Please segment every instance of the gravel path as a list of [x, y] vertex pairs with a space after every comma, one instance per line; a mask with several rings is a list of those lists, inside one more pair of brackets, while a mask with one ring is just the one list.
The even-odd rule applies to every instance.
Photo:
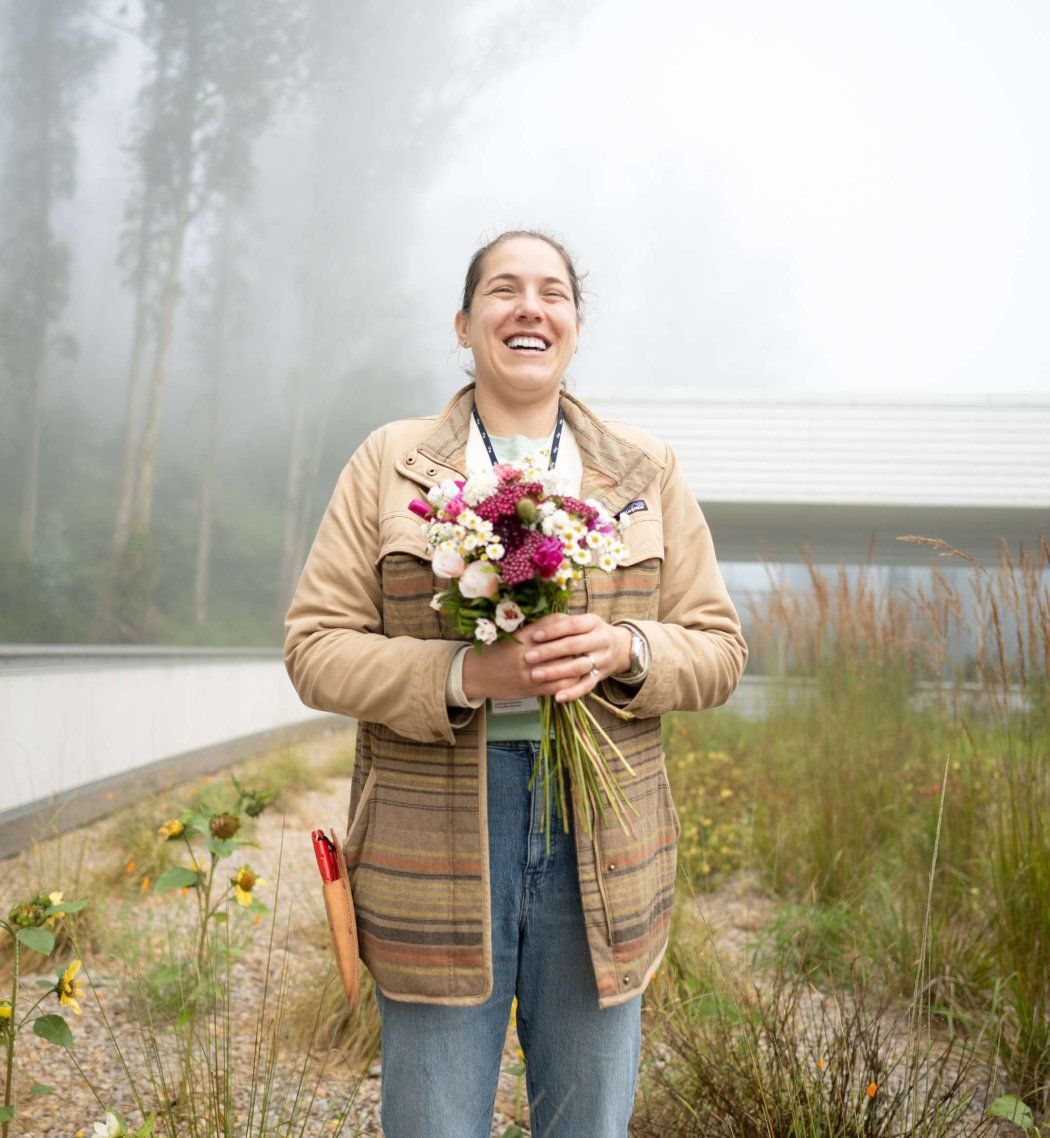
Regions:
[[[330, 778], [322, 789], [295, 793], [283, 810], [271, 808], [258, 819], [255, 836], [260, 848], [243, 851], [267, 884], [257, 894], [276, 910], [273, 922], [263, 917], [230, 970], [231, 1032], [220, 1023], [202, 1025], [205, 1038], [218, 1050], [228, 1046], [229, 1057], [214, 1067], [230, 1071], [229, 1092], [239, 1122], [237, 1133], [366, 1136], [383, 1136], [379, 1121], [380, 1071], [377, 1053], [354, 1058], [350, 1048], [329, 1046], [323, 1031], [310, 1046], [308, 1032], [318, 1007], [326, 1029], [336, 1023], [345, 1004], [335, 985], [328, 934], [308, 832], [319, 825], [344, 831], [350, 778]], [[12, 1130], [17, 1134], [94, 1137], [93, 1123], [102, 1119], [103, 1108], [85, 1085], [85, 1076], [94, 1084], [103, 1103], [125, 1113], [133, 1124], [142, 1117], [131, 1086], [137, 1087], [146, 1110], [157, 1106], [153, 1074], [162, 1062], [177, 1086], [179, 1061], [173, 1034], [158, 1023], [149, 1037], [160, 1042], [144, 1049], [142, 1024], [130, 1014], [127, 983], [117, 956], [103, 945], [86, 954], [85, 969], [95, 988], [82, 1002], [84, 1015], [70, 1017], [77, 1045], [72, 1056], [25, 1031], [20, 1038], [19, 1122]], [[776, 905], [743, 875], [714, 893], [701, 895], [698, 903], [679, 898], [678, 928], [701, 943], [710, 935], [727, 970], [748, 966], [752, 938], [772, 917]], [[61, 884], [41, 880], [41, 866], [82, 864], [83, 879], [113, 868], [125, 855], [105, 842], [115, 822], [104, 820], [0, 863], [0, 896], [6, 902], [39, 888], [63, 888]], [[107, 905], [107, 936], [122, 941], [126, 959], [156, 960], [167, 919], [174, 914], [184, 927], [190, 920], [192, 899], [175, 893], [160, 896], [123, 889]], [[505, 1072], [500, 1079], [491, 1134], [499, 1138], [513, 1122], [528, 1132], [527, 1102], [522, 1080]], [[353, 751], [353, 727], [298, 745], [296, 752], [321, 768]], [[182, 809], [185, 787], [139, 808], [141, 816], [160, 821]], [[378, 1041], [378, 1014], [365, 970], [361, 1036]], [[502, 1066], [509, 1069], [520, 1064], [514, 1027], [509, 1023]], [[293, 1130], [278, 1128], [278, 1121], [294, 1115], [294, 1101], [306, 1102], [314, 1100]], [[35, 1099], [27, 1094], [34, 1082], [54, 1086], [55, 1094]], [[263, 1065], [274, 1056], [271, 1074], [258, 1070], [256, 1038], [261, 1029]], [[663, 1065], [658, 1044], [643, 1053], [643, 1062]], [[215, 1101], [214, 1088], [194, 1087], [198, 1101]], [[262, 1092], [268, 1082], [272, 1090], [263, 1125]], [[817, 1017], [821, 997], [816, 992], [807, 1015]], [[0, 993], [10, 990], [7, 974], [0, 976]], [[59, 963], [41, 972], [52, 979]], [[215, 1119], [213, 1133], [222, 1134], [221, 1119]]]

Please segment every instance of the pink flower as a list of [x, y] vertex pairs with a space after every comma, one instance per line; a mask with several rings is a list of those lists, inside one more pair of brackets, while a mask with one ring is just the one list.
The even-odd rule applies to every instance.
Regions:
[[468, 564], [459, 579], [459, 589], [462, 596], [468, 599], [482, 598], [492, 599], [498, 591], [500, 584], [500, 578], [497, 570], [490, 562], [478, 560]]
[[512, 600], [504, 600], [497, 606], [495, 614], [495, 621], [499, 628], [507, 632], [512, 632], [520, 626], [525, 619], [525, 615], [519, 606]]
[[447, 519], [454, 520], [465, 507], [465, 504], [461, 494], [449, 500], [445, 507], [445, 515]]
[[511, 463], [498, 463], [492, 467], [493, 472], [501, 479], [512, 477], [517, 473], [515, 466]]
[[413, 512], [422, 518], [429, 519], [432, 514], [432, 507], [427, 503], [417, 498], [413, 498], [407, 506]]
[[557, 537], [547, 536], [540, 541], [532, 556], [532, 562], [540, 576], [546, 579], [552, 578], [562, 564], [564, 555], [561, 541]]
[[475, 637], [486, 644], [492, 644], [497, 638], [497, 627], [492, 621], [486, 618], [478, 618], [475, 625]]
[[434, 554], [432, 560], [432, 567], [435, 574], [440, 577], [447, 578], [458, 578], [462, 576], [466, 567], [466, 563], [460, 553], [452, 549], [438, 549]]

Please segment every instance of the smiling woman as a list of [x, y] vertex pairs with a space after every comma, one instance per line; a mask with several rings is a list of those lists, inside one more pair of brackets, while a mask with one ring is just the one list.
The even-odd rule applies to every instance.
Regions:
[[[550, 1137], [627, 1138], [641, 1049], [641, 998], [668, 946], [680, 824], [665, 770], [660, 716], [670, 711], [715, 708], [732, 695], [748, 658], [738, 616], [724, 586], [707, 523], [669, 446], [632, 424], [604, 422], [564, 388], [582, 322], [579, 277], [564, 247], [540, 233], [516, 231], [502, 235], [473, 255], [455, 325], [459, 342], [474, 352], [473, 379], [435, 416], [398, 420], [374, 431], [348, 460], [329, 504], [286, 617], [285, 664], [304, 703], [359, 719], [345, 851], [362, 960], [374, 978], [382, 1032], [382, 1126], [388, 1138], [489, 1134], [510, 1008], [517, 998], [517, 1032], [524, 1053], [532, 1132]], [[430, 560], [411, 502], [419, 493], [545, 448], [549, 477], [571, 498], [629, 521], [619, 564], [573, 584], [566, 613], [548, 613], [475, 648], [432, 605], [450, 558]], [[611, 809], [588, 828], [575, 795], [564, 825], [541, 828], [549, 788], [537, 762], [546, 741], [538, 699], [581, 700], [593, 695], [588, 712], [626, 763], [614, 775], [635, 816], [629, 833]], [[528, 545], [521, 518], [500, 517], [509, 546], [485, 564], [498, 589], [538, 570], [539, 549]]]

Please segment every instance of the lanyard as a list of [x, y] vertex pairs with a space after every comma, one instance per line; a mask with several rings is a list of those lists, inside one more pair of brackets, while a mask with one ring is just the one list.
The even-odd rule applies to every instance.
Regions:
[[[489, 435], [485, 427], [475, 404], [472, 410], [473, 416], [483, 440], [493, 466], [497, 465], [498, 459], [492, 446]], [[563, 421], [563, 413], [559, 404], [556, 426], [553, 435], [548, 469], [553, 469], [556, 463], [558, 452]]]

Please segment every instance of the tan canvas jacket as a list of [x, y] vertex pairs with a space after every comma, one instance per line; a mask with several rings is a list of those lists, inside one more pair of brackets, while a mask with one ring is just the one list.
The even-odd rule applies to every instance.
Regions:
[[[439, 415], [395, 421], [373, 431], [346, 463], [325, 512], [286, 616], [285, 664], [304, 704], [359, 720], [345, 851], [356, 909], [361, 957], [384, 994], [396, 999], [454, 1005], [480, 1005], [492, 992], [485, 708], [452, 708], [445, 704], [445, 684], [453, 656], [463, 643], [429, 602], [440, 585], [432, 572], [419, 520], [407, 503], [444, 479], [462, 477], [474, 383], [459, 389]], [[739, 682], [748, 654], [736, 610], [727, 593], [707, 524], [669, 445], [628, 424], [604, 422], [571, 394], [562, 393], [561, 406], [584, 459], [580, 498], [597, 498], [614, 516], [632, 505], [623, 538], [630, 558], [610, 573], [591, 571], [572, 596], [569, 611], [634, 623], [652, 648], [648, 677], [636, 688], [603, 679], [598, 693], [634, 716], [626, 720], [590, 701], [593, 712], [637, 774], [613, 768], [641, 817], [633, 817], [636, 836], [627, 835], [610, 809], [591, 839], [574, 823], [581, 897], [599, 1007], [614, 1006], [643, 991], [667, 949], [680, 826], [665, 771], [660, 716], [673, 710], [696, 711], [724, 704]]]

